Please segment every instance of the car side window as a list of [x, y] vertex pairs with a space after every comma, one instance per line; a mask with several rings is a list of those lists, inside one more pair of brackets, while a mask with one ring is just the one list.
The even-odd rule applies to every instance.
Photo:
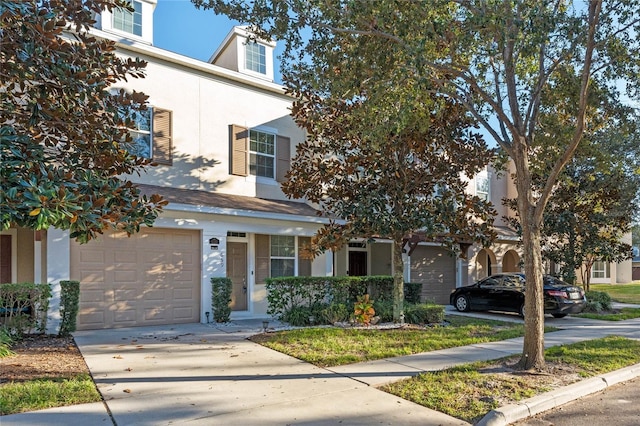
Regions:
[[510, 276], [504, 276], [503, 279], [503, 286], [512, 288], [521, 287], [522, 285], [521, 281], [519, 276], [514, 276], [508, 275]]
[[480, 287], [485, 288], [492, 288], [500, 285], [499, 281], [497, 279], [493, 278], [488, 278], [481, 282]]

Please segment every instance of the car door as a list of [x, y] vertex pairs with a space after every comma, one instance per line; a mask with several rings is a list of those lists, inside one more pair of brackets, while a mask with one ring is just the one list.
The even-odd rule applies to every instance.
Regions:
[[472, 293], [472, 305], [474, 309], [481, 310], [491, 310], [497, 308], [499, 289], [499, 278], [492, 276], [479, 282], [477, 286]]
[[500, 284], [501, 291], [499, 295], [500, 302], [499, 300], [500, 309], [510, 311], [518, 312], [524, 300], [524, 279], [522, 276], [514, 274], [515, 275], [505, 275], [501, 277]]

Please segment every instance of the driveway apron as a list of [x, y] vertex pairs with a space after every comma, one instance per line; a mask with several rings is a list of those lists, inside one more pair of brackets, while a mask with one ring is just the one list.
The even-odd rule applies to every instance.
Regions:
[[301, 361], [249, 341], [247, 337], [261, 330], [256, 321], [252, 328], [248, 322], [243, 326], [219, 326], [193, 324], [79, 332], [75, 334], [76, 341], [117, 425], [203, 424], [212, 425], [327, 425], [331, 424], [368, 425], [374, 424], [467, 425], [463, 421], [385, 393], [360, 381]]

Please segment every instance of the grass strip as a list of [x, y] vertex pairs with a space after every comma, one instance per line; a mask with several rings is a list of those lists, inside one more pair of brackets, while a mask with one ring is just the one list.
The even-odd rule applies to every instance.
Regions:
[[[424, 373], [412, 378], [386, 385], [381, 390], [471, 423], [478, 421], [491, 410], [507, 404], [516, 402], [551, 390], [556, 379], [553, 373], [517, 371], [509, 374], [499, 374], [491, 372], [497, 368], [486, 368], [491, 365], [512, 365], [518, 362], [520, 355], [494, 361], [468, 364], [441, 371]], [[589, 377], [608, 372], [640, 362], [640, 342], [616, 336], [550, 348], [545, 351], [545, 357], [548, 364], [553, 363], [561, 369], [573, 371], [580, 377]]]
[[39, 379], [20, 382], [11, 382], [0, 385], [0, 415], [5, 415], [63, 406], [94, 402], [98, 402], [102, 400], [91, 377], [85, 373], [71, 378], [59, 379]]
[[599, 320], [614, 321], [618, 321], [637, 318], [640, 318], [640, 308], [622, 308], [619, 312], [615, 313], [604, 314], [592, 313], [582, 313], [574, 316], [580, 317]]
[[[523, 336], [525, 327], [521, 324], [456, 316], [447, 316], [448, 325], [420, 328], [378, 329], [362, 329], [327, 327], [323, 328], [306, 328], [255, 335], [251, 340], [270, 348], [321, 367], [334, 366], [407, 355], [472, 344], [503, 340]], [[555, 328], [547, 328], [548, 332]]]

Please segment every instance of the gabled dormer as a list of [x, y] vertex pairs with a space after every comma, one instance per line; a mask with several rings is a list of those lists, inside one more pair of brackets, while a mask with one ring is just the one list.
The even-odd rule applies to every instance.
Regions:
[[115, 8], [111, 11], [106, 10], [96, 17], [96, 27], [101, 30], [118, 35], [124, 38], [153, 45], [153, 14], [158, 0], [127, 0], [133, 10], [128, 10], [121, 8]]
[[221, 45], [214, 53], [209, 60], [210, 63], [244, 74], [249, 75], [270, 81], [274, 81], [273, 55], [276, 44], [275, 42], [262, 40], [250, 40], [248, 27], [243, 26], [235, 26], [225, 38]]

